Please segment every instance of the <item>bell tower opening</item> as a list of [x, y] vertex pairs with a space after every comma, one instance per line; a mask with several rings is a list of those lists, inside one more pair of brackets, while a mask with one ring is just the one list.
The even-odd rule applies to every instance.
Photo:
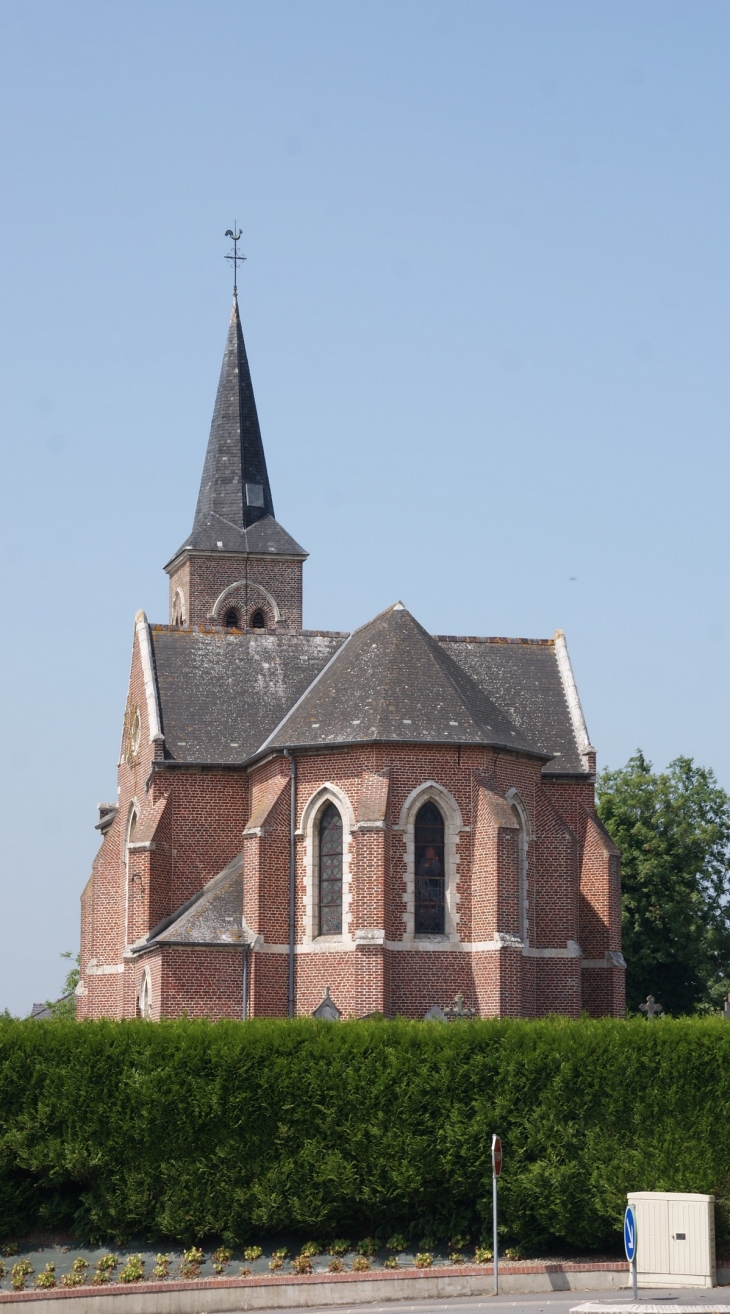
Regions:
[[239, 629], [239, 618], [238, 613], [235, 608], [229, 608], [225, 615], [224, 624], [226, 629]]
[[250, 624], [252, 629], [266, 629], [266, 621], [263, 613], [259, 608], [252, 613]]

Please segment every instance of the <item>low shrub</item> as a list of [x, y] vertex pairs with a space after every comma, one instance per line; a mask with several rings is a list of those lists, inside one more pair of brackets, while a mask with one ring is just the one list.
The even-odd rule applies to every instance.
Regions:
[[86, 1285], [89, 1262], [82, 1257], [77, 1257], [72, 1263], [70, 1271], [63, 1275], [61, 1279], [61, 1287], [76, 1287]]
[[259, 1246], [249, 1246], [244, 1249], [243, 1252], [244, 1259], [249, 1262], [254, 1262], [262, 1256], [263, 1252], [262, 1248]]
[[145, 1263], [140, 1254], [128, 1256], [126, 1264], [122, 1269], [119, 1275], [119, 1281], [130, 1284], [142, 1280], [144, 1276]]
[[33, 1272], [33, 1267], [29, 1260], [23, 1259], [14, 1264], [11, 1271], [11, 1287], [16, 1291], [25, 1289], [26, 1280]]
[[338, 1238], [331, 1242], [328, 1248], [329, 1249], [329, 1253], [335, 1256], [342, 1256], [348, 1253], [351, 1247], [351, 1243], [348, 1239]]
[[201, 1265], [204, 1259], [204, 1254], [201, 1248], [193, 1246], [186, 1250], [184, 1250], [180, 1268], [181, 1275], [186, 1279], [194, 1279], [199, 1277]]
[[55, 1263], [49, 1261], [41, 1273], [36, 1275], [34, 1283], [35, 1287], [41, 1289], [50, 1289], [55, 1288], [56, 1284], [55, 1269]]
[[418, 1268], [427, 1268], [433, 1265], [433, 1255], [429, 1252], [419, 1252], [415, 1258], [415, 1266]]

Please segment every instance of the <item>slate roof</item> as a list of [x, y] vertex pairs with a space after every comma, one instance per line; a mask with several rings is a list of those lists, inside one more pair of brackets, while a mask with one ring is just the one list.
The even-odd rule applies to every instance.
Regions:
[[260, 752], [274, 748], [315, 746], [373, 741], [478, 744], [506, 747], [545, 758], [551, 753], [536, 745], [447, 651], [445, 647], [430, 636], [401, 603], [396, 603], [350, 636], [312, 685], [261, 746]]
[[303, 557], [307, 554], [276, 521], [264, 450], [236, 296], [233, 304], [192, 532], [172, 560], [185, 550], [248, 553], [273, 553]]
[[346, 634], [306, 632], [276, 634], [265, 632], [242, 633], [210, 632], [151, 626], [150, 630], [166, 756], [178, 761], [213, 763], [241, 762], [252, 755], [314, 680], [346, 638]]
[[212, 552], [223, 551], [228, 553], [266, 555], [270, 554], [305, 559], [308, 554], [273, 517], [269, 516], [259, 521], [246, 531], [226, 521], [219, 515], [210, 512], [200, 523], [171, 560], [172, 562], [184, 551]]
[[217, 945], [242, 944], [243, 888], [243, 855], [239, 854], [222, 871], [218, 873], [195, 895], [150, 931], [148, 935], [132, 946], [133, 952], [139, 952], [155, 944], [188, 944]]
[[543, 768], [544, 774], [585, 773], [586, 767], [579, 751], [552, 640], [516, 640], [437, 636], [439, 644], [459, 665], [496, 703], [530, 742], [555, 757]]
[[545, 758], [544, 774], [584, 774], [588, 768], [579, 748], [553, 640], [511, 640], [429, 635], [399, 603], [353, 634], [304, 631], [297, 633], [203, 631], [151, 626], [150, 632], [167, 761], [204, 763], [243, 763], [271, 749], [373, 741], [481, 743], [515, 748]]

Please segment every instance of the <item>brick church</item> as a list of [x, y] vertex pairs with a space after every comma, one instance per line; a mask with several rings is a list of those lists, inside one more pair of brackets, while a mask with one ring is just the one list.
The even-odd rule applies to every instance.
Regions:
[[276, 520], [238, 307], [235, 296], [192, 531], [169, 561], [169, 622], [156, 625], [137, 612], [118, 772], [118, 800], [99, 807], [100, 848], [82, 898], [80, 1017], [231, 1018], [290, 1015], [438, 1017], [448, 1009], [486, 1016], [624, 1015], [624, 964], [621, 953], [619, 854], [594, 813], [595, 763], [563, 633], [539, 640], [430, 635], [399, 601], [352, 633], [302, 629], [302, 575], [306, 553]]

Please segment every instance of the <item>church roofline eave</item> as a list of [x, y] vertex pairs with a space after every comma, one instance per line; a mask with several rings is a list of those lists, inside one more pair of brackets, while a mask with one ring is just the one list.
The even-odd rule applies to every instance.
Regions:
[[247, 770], [252, 770], [275, 756], [283, 756], [288, 752], [319, 754], [336, 750], [344, 750], [371, 745], [409, 747], [415, 748], [436, 747], [492, 749], [501, 753], [509, 753], [518, 757], [528, 757], [546, 764], [555, 760], [555, 755], [538, 750], [504, 743], [482, 740], [444, 739], [405, 739], [393, 737], [373, 736], [360, 739], [337, 740], [324, 743], [289, 743], [278, 745], [268, 745], [258, 750], [241, 764]]
[[246, 946], [244, 940], [216, 941], [181, 939], [155, 939], [138, 946], [131, 946], [130, 956], [137, 960], [147, 953], [154, 951], [162, 951], [167, 948], [216, 949], [241, 949]]
[[308, 558], [309, 553], [303, 550], [299, 553], [287, 553], [272, 551], [265, 552], [235, 551], [224, 549], [205, 549], [186, 546], [178, 551], [163, 568], [168, 575], [172, 575], [186, 559], [205, 557], [217, 559], [230, 558], [242, 560], [284, 560], [302, 562]]
[[[589, 783], [596, 780], [596, 772], [571, 770], [564, 771], [554, 771], [547, 774], [542, 773], [542, 781], [557, 781], [564, 782], [575, 781]], [[551, 761], [556, 760], [552, 757]]]

